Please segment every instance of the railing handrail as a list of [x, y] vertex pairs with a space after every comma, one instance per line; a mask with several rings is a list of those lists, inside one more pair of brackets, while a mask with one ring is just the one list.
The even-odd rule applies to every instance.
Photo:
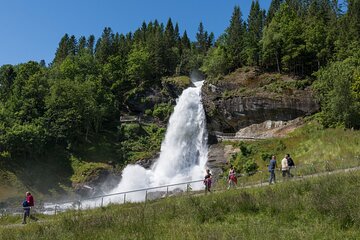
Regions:
[[160, 186], [144, 188], [125, 191], [109, 194], [100, 195], [83, 199], [81, 199], [70, 201], [55, 203], [55, 205], [57, 205], [71, 203], [85, 201], [95, 199], [108, 197], [113, 196], [120, 195], [137, 192], [141, 192], [150, 190], [162, 188], [175, 186], [193, 183], [199, 182], [203, 182], [203, 179], [199, 180], [188, 181], [179, 183], [177, 183], [164, 185]]

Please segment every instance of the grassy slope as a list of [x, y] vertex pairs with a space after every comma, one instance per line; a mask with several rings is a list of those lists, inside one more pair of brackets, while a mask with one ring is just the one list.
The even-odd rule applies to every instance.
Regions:
[[1, 219], [0, 235], [5, 239], [126, 239], [289, 239], [360, 239], [360, 206], [357, 200], [360, 196], [360, 172], [345, 174], [340, 174], [310, 179], [299, 182], [292, 181], [262, 188], [237, 190], [203, 196], [186, 196], [161, 200], [144, 204], [129, 204], [79, 212], [70, 212], [55, 216], [37, 216], [47, 221], [40, 223], [32, 223], [25, 226], [4, 226], [14, 221], [15, 217], [9, 217]]
[[295, 162], [298, 167], [297, 172], [298, 175], [304, 175], [319, 172], [329, 171], [342, 168], [348, 168], [360, 165], [360, 131], [355, 131], [339, 129], [324, 129], [315, 121], [310, 121], [300, 128], [291, 133], [286, 137], [255, 141], [249, 141], [241, 143], [237, 142], [224, 142], [220, 144], [231, 145], [236, 149], [242, 144], [250, 151], [249, 155], [245, 157], [239, 153], [239, 157], [235, 160], [227, 159], [236, 166], [241, 163], [242, 159], [250, 159], [256, 162], [259, 166], [260, 171], [252, 176], [242, 178], [250, 181], [268, 177], [267, 168], [268, 161], [262, 160], [262, 155], [276, 155], [278, 160], [278, 167], [280, 166], [280, 162], [286, 153], [290, 153]]
[[106, 164], [109, 161], [117, 162], [116, 148], [117, 150], [116, 142], [112, 139], [115, 137], [108, 134], [103, 134], [93, 141], [82, 145], [77, 151], [67, 150], [61, 147], [55, 146], [51, 148], [42, 156], [33, 160], [16, 159], [0, 162], [0, 207], [5, 204], [8, 205], [18, 206], [24, 196], [25, 192], [29, 191], [33, 192], [36, 197], [37, 202], [42, 199], [47, 198], [50, 196], [55, 197], [70, 191], [73, 182], [80, 182], [86, 180], [89, 174], [93, 173], [97, 169], [111, 167]]

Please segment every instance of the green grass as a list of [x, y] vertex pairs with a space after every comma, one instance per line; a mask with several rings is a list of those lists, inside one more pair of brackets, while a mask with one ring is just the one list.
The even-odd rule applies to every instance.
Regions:
[[191, 81], [189, 77], [187, 76], [180, 76], [176, 77], [169, 77], [164, 79], [165, 82], [168, 82], [174, 84], [179, 87], [184, 89], [184, 88], [188, 87], [191, 83]]
[[282, 160], [286, 153], [290, 153], [298, 168], [295, 172], [299, 175], [306, 175], [321, 172], [360, 166], [360, 131], [355, 131], [340, 129], [324, 129], [315, 121], [310, 121], [284, 138], [276, 138], [256, 141], [238, 142], [223, 142], [224, 145], [231, 145], [235, 148], [239, 148], [239, 152], [232, 158], [227, 160], [239, 169], [242, 169], [242, 164], [248, 160], [256, 162], [259, 167], [257, 172], [253, 175], [240, 178], [241, 182], [248, 182], [264, 180], [268, 177], [267, 168], [271, 155], [277, 155], [278, 168]]
[[262, 188], [234, 190], [200, 196], [185, 196], [160, 200], [146, 203], [118, 205], [84, 211], [72, 211], [55, 216], [38, 216], [43, 222], [30, 223], [26, 226], [10, 225], [15, 222], [13, 217], [1, 221], [0, 234], [4, 239], [138, 239], [341, 239], [360, 239], [360, 207], [358, 203], [360, 182], [360, 171], [344, 174], [338, 174], [299, 181], [292, 181]]

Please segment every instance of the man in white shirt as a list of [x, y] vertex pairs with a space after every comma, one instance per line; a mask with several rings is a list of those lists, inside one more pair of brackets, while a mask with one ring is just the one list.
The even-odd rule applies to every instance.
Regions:
[[289, 168], [288, 163], [287, 156], [286, 156], [282, 159], [281, 164], [282, 176], [284, 177], [288, 176], [288, 172]]

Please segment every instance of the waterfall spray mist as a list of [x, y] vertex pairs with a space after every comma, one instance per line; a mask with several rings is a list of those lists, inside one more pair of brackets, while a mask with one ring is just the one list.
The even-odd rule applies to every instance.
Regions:
[[[126, 166], [122, 173], [122, 178], [120, 182], [109, 194], [140, 189], [190, 181], [198, 180], [203, 178], [207, 161], [208, 150], [207, 145], [206, 118], [201, 99], [201, 88], [204, 81], [193, 82], [195, 87], [190, 87], [185, 89], [177, 101], [174, 111], [170, 117], [164, 141], [162, 142], [160, 156], [149, 170], [137, 165], [130, 165]], [[102, 206], [111, 203], [120, 203], [125, 201], [125, 195], [116, 195], [110, 197], [98, 198], [93, 200], [81, 201], [82, 208], [92, 208], [98, 206]], [[126, 201], [145, 201], [145, 191], [140, 192], [128, 193], [126, 195]], [[200, 182], [191, 186], [195, 190], [204, 187]], [[70, 203], [69, 205], [58, 206], [58, 209], [67, 209], [72, 207]], [[183, 188], [180, 190], [185, 190], [186, 186], [176, 187], [177, 188]], [[49, 204], [49, 208], [54, 207], [54, 204]], [[158, 193], [161, 189], [152, 190]], [[174, 190], [174, 187], [168, 190]]]
[[[177, 101], [174, 111], [169, 120], [168, 126], [164, 140], [161, 146], [161, 151], [159, 157], [151, 168], [147, 170], [138, 165], [128, 165], [123, 172], [121, 181], [117, 187], [113, 189], [112, 193], [157, 186], [201, 179], [202, 178], [207, 160], [207, 138], [205, 114], [201, 100], [201, 88], [204, 81], [194, 82], [195, 87], [190, 87], [185, 89]], [[144, 193], [140, 192], [138, 193], [128, 194], [127, 199], [134, 201], [139, 201], [144, 200]], [[194, 185], [193, 188], [201, 187]], [[112, 202], [117, 201], [112, 198]]]

